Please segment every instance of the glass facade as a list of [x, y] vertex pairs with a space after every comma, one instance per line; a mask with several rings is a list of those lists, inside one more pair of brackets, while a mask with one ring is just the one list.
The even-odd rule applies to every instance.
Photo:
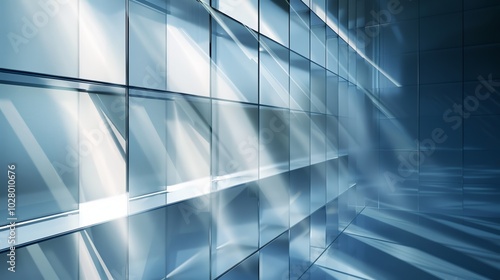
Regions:
[[376, 232], [369, 212], [391, 210], [422, 214], [448, 214], [463, 217], [498, 218], [500, 201], [497, 126], [500, 122], [498, 55], [500, 39], [492, 32], [500, 6], [492, 1], [447, 1], [447, 5], [428, 0], [399, 1], [295, 0], [7, 0], [0, 2], [0, 163], [1, 172], [0, 205], [0, 264], [0, 279], [334, 279], [340, 275], [375, 279], [383, 274], [363, 274], [337, 266], [346, 252], [356, 257], [356, 237], [345, 235], [358, 216], [361, 222], [352, 226]]

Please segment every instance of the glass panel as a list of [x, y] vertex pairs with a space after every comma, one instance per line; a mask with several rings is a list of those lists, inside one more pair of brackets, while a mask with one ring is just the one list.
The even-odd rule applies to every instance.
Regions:
[[298, 279], [306, 270], [310, 264], [310, 219], [306, 218], [298, 224], [294, 226], [290, 229], [290, 270], [289, 279]]
[[325, 115], [311, 114], [311, 165], [320, 162], [324, 162], [326, 153], [325, 138], [326, 123], [326, 119]]
[[209, 245], [210, 227], [210, 199], [208, 195], [168, 206], [167, 211], [167, 234], [163, 237], [166, 241], [167, 246], [166, 250], [167, 256], [166, 262], [156, 264], [159, 266], [166, 266], [167, 272], [166, 279], [208, 279], [210, 272], [210, 249]]
[[260, 129], [259, 133], [260, 143], [260, 156], [259, 160], [260, 168], [260, 178], [261, 178], [288, 171], [289, 169], [290, 149], [289, 126], [289, 114], [288, 110], [278, 109], [260, 106]]
[[258, 106], [254, 105], [246, 105], [229, 102], [217, 101], [213, 101], [213, 120], [212, 149], [213, 176], [215, 176], [217, 188], [223, 188], [258, 179], [258, 117]]
[[166, 208], [160, 209], [129, 217], [129, 279], [160, 279], [167, 275], [165, 264], [167, 263], [166, 233]]
[[340, 73], [339, 72], [339, 38], [335, 32], [330, 29], [330, 27], [327, 27], [326, 40], [326, 53], [327, 51], [326, 57], [326, 61], [327, 69], [331, 71], [336, 74]]
[[310, 38], [309, 34], [310, 30], [310, 17], [309, 8], [300, 0], [290, 0], [290, 49], [298, 53], [307, 58], [311, 57], [310, 56]]
[[324, 67], [325, 65], [325, 57], [326, 53], [325, 46], [326, 26], [324, 22], [318, 16], [311, 12], [311, 34], [310, 32], [311, 40], [311, 60], [315, 62]]
[[311, 62], [311, 112], [325, 113], [326, 109], [325, 107], [326, 103], [326, 70], [323, 68]]
[[296, 169], [310, 164], [310, 119], [308, 113], [301, 112], [291, 111], [290, 118], [290, 170]]
[[287, 0], [260, 0], [260, 33], [267, 36], [277, 42], [287, 47], [289, 46], [289, 5]]
[[78, 77], [78, 1], [43, 1], [19, 0], [17, 1], [0, 1], [0, 38], [0, 48], [2, 52], [0, 59], [0, 68], [12, 69], [56, 75]]
[[235, 1], [233, 0], [212, 0], [212, 6], [222, 12], [255, 30], [258, 30], [258, 0]]
[[[167, 117], [167, 101], [142, 97], [130, 97], [129, 102], [130, 109], [129, 142], [129, 195], [131, 197], [164, 190], [167, 183], [167, 152], [166, 148], [167, 134], [167, 128], [165, 124]], [[133, 91], [132, 94], [138, 93]]]
[[288, 279], [289, 271], [289, 232], [287, 231], [260, 250], [259, 256], [260, 256], [259, 264], [260, 276], [260, 280], [265, 280]]
[[290, 108], [295, 110], [308, 111], [310, 110], [310, 65], [309, 60], [290, 51]]
[[[94, 200], [125, 194], [126, 190], [126, 172], [125, 153], [126, 149], [125, 138], [125, 95], [100, 94], [83, 92], [79, 96], [79, 106], [80, 154], [80, 202], [88, 202]], [[102, 205], [107, 208], [113, 207], [113, 205]]]
[[125, 1], [121, 0], [111, 0], [107, 1], [97, 0], [81, 0], [79, 3], [79, 21], [80, 25], [79, 36], [79, 52], [80, 50], [79, 68], [80, 78], [120, 84], [125, 84], [125, 73], [126, 69], [125, 62], [125, 32], [126, 34], [125, 25], [126, 18], [125, 11]]
[[270, 40], [264, 37], [260, 37], [260, 104], [289, 108], [289, 50]]
[[166, 13], [155, 6], [149, 6], [143, 2], [130, 1], [129, 28], [129, 66], [130, 84], [136, 86], [140, 87], [164, 90], [166, 89], [166, 31], [167, 18]]
[[76, 233], [78, 241], [79, 275], [79, 279], [125, 279], [127, 276], [127, 253], [128, 235], [127, 218], [118, 220], [89, 228]]
[[326, 248], [327, 244], [326, 243], [326, 208], [322, 207], [312, 214], [310, 219], [311, 221], [311, 233], [310, 231], [311, 239], [311, 261], [314, 262], [322, 253]]
[[288, 172], [259, 180], [259, 184], [260, 230], [260, 245], [262, 246], [270, 241], [283, 232], [288, 229], [289, 223], [289, 206], [290, 202], [289, 195], [290, 176]]
[[[0, 85], [0, 147], [0, 162], [6, 169], [8, 165], [14, 164], [16, 174], [25, 174], [16, 176], [15, 182], [16, 190], [16, 212], [17, 222], [76, 209], [78, 208], [78, 169], [80, 156], [85, 156], [84, 152], [89, 153], [88, 149], [92, 148], [92, 144], [84, 137], [79, 144], [78, 125], [78, 94], [74, 91], [60, 90], [8, 85]], [[0, 204], [1, 217], [7, 218], [7, 198], [5, 203]], [[2, 219], [1, 225], [8, 223], [7, 219]], [[88, 137], [92, 137], [94, 131], [89, 131]], [[7, 171], [5, 171], [5, 179], [7, 184]], [[3, 196], [7, 197], [7, 187]]]
[[[325, 1], [327, 0], [312, 0], [312, 5], [311, 10], [315, 12], [318, 17], [324, 21], [326, 20], [325, 7]], [[332, 0], [331, 2], [333, 2]]]
[[325, 205], [326, 201], [326, 163], [322, 162], [311, 166], [311, 198], [310, 213], [312, 213], [321, 207]]
[[310, 215], [310, 189], [311, 179], [310, 166], [298, 169], [297, 169], [290, 172], [290, 227], [296, 224], [309, 215]]
[[256, 188], [255, 184], [245, 184], [240, 186], [223, 190], [212, 195], [212, 212], [213, 216], [212, 239], [212, 279], [218, 276], [244, 259], [258, 249], [259, 235], [259, 223], [258, 218], [259, 212]]
[[209, 25], [209, 15], [201, 2], [195, 1], [189, 1], [167, 0], [170, 13], [167, 17], [167, 90], [176, 92], [180, 92], [204, 96], [209, 96], [210, 86], [210, 67], [209, 46], [210, 42]]
[[213, 13], [212, 40], [212, 97], [220, 98], [238, 101], [245, 101], [253, 103], [258, 103], [258, 45], [257, 34], [251, 30], [232, 20], [218, 13]]

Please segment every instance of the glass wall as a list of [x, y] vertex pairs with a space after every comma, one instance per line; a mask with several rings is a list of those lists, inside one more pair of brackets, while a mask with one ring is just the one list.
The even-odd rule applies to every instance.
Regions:
[[[16, 221], [16, 274], [0, 268], [0, 279], [298, 279], [329, 245], [365, 203], [357, 191], [357, 150], [363, 129], [353, 129], [369, 115], [358, 116], [365, 98], [358, 84], [359, 58], [349, 39], [338, 32], [344, 15], [331, 1], [278, 1], [116, 0], [108, 1], [86, 0], [20, 0], [0, 3], [0, 73], [0, 165], [15, 170], [15, 176], [3, 171], [2, 181], [15, 183], [15, 206], [0, 202], [0, 261], [5, 265], [10, 258], [11, 222]], [[12, 196], [9, 188], [1, 188], [1, 198]], [[347, 18], [341, 28], [348, 29]]]

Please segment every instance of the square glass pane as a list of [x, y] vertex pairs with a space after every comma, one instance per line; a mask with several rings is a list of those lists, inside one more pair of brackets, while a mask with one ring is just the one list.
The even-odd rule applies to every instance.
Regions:
[[168, 8], [170, 13], [167, 17], [167, 90], [172, 91], [204, 96], [209, 96], [210, 88], [210, 63], [209, 50], [210, 40], [209, 15], [203, 6], [203, 2], [193, 1], [189, 1], [167, 0]]
[[70, 77], [78, 77], [78, 1], [43, 1], [20, 0], [16, 1], [0, 1], [0, 38], [0, 48], [2, 52], [0, 59], [0, 68], [11, 69]]
[[289, 50], [267, 38], [260, 36], [260, 83], [260, 104], [268, 105], [287, 108], [289, 107]]
[[227, 17], [219, 13], [213, 13], [212, 38], [212, 97], [238, 101], [244, 101], [254, 103], [258, 103], [258, 44], [257, 33]]
[[287, 0], [260, 0], [260, 24], [259, 28], [260, 33], [287, 47], [289, 46], [289, 5]]

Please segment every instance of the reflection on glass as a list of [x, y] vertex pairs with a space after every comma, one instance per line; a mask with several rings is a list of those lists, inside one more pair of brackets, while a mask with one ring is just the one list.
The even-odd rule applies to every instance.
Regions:
[[283, 232], [288, 229], [289, 221], [289, 206], [290, 202], [289, 195], [289, 186], [290, 182], [289, 173], [285, 173], [259, 180], [259, 204], [260, 210], [259, 214], [260, 244], [262, 246], [270, 241]]
[[213, 13], [212, 38], [212, 97], [220, 98], [238, 101], [245, 101], [253, 103], [258, 103], [258, 45], [257, 34], [251, 30], [234, 21], [218, 13]]
[[259, 112], [259, 119], [260, 123], [259, 132], [259, 147], [260, 153], [259, 162], [260, 178], [262, 178], [287, 171], [289, 170], [290, 149], [289, 126], [289, 114], [288, 110], [271, 108], [261, 106]]
[[289, 50], [270, 40], [264, 37], [260, 37], [260, 84], [260, 104], [289, 108]]
[[[16, 190], [17, 222], [78, 209], [78, 191], [79, 161], [84, 152], [90, 153], [93, 146], [89, 139], [82, 137], [79, 143], [78, 122], [78, 95], [75, 91], [57, 90], [29, 87], [5, 85], [0, 85], [0, 157], [0, 163], [7, 169], [8, 165], [14, 164], [19, 178], [15, 181]], [[5, 203], [0, 204], [1, 216], [7, 218], [7, 198]], [[7, 185], [2, 196], [7, 197]], [[0, 224], [9, 223], [7, 219], [3, 219]], [[5, 171], [5, 179], [7, 184], [7, 170]]]
[[70, 77], [78, 77], [78, 29], [78, 1], [66, 1], [54, 2], [53, 6], [46, 10], [41, 9], [39, 1], [25, 0], [1, 1], [0, 6], [0, 48], [2, 52], [0, 59], [0, 68], [11, 69]]
[[213, 114], [212, 151], [213, 174], [215, 177], [218, 188], [223, 188], [239, 184], [239, 183], [252, 181], [258, 179], [258, 158], [259, 150], [258, 146], [259, 142], [258, 135], [258, 106], [219, 101], [214, 101], [212, 110]]
[[290, 49], [298, 53], [307, 58], [311, 57], [310, 56], [310, 38], [309, 34], [310, 30], [310, 13], [308, 7], [300, 0], [290, 0]]
[[212, 229], [212, 278], [214, 278], [244, 259], [258, 248], [259, 237], [258, 204], [256, 186], [252, 183], [220, 191], [212, 194], [212, 211], [214, 219]]
[[310, 111], [310, 65], [309, 60], [290, 51], [290, 109], [298, 110], [303, 111]]
[[310, 164], [310, 119], [308, 113], [302, 112], [291, 111], [290, 116], [290, 170], [296, 169]]
[[260, 24], [259, 28], [260, 33], [287, 47], [289, 46], [289, 5], [287, 0], [260, 0]]
[[311, 27], [310, 31], [311, 41], [311, 60], [315, 62], [324, 67], [325, 65], [325, 58], [326, 52], [325, 48], [326, 46], [325, 42], [326, 30], [326, 26], [324, 22], [318, 16], [311, 12]]
[[188, 1], [168, 0], [167, 2], [170, 14], [168, 14], [167, 19], [167, 90], [172, 91], [204, 96], [209, 96], [210, 72], [209, 43], [210, 39], [209, 28], [209, 15], [201, 3], [197, 1]]
[[323, 68], [311, 62], [311, 112], [325, 113], [326, 107], [325, 109], [326, 101], [326, 70]]
[[95, 0], [81, 0], [78, 7], [80, 28], [78, 41], [79, 43], [79, 68], [80, 78], [120, 84], [125, 84], [125, 73], [126, 69], [125, 62], [125, 41], [126, 35], [125, 24], [126, 20], [125, 9], [125, 1], [121, 0], [111, 0], [107, 1]]
[[130, 1], [129, 24], [129, 65], [130, 84], [136, 86], [140, 87], [164, 90], [166, 89], [166, 31], [167, 18], [166, 13], [159, 9], [134, 1]]
[[231, 0], [212, 0], [212, 6], [222, 12], [237, 20], [245, 25], [246, 25], [254, 30], [258, 30], [258, 0], [237, 1]]

